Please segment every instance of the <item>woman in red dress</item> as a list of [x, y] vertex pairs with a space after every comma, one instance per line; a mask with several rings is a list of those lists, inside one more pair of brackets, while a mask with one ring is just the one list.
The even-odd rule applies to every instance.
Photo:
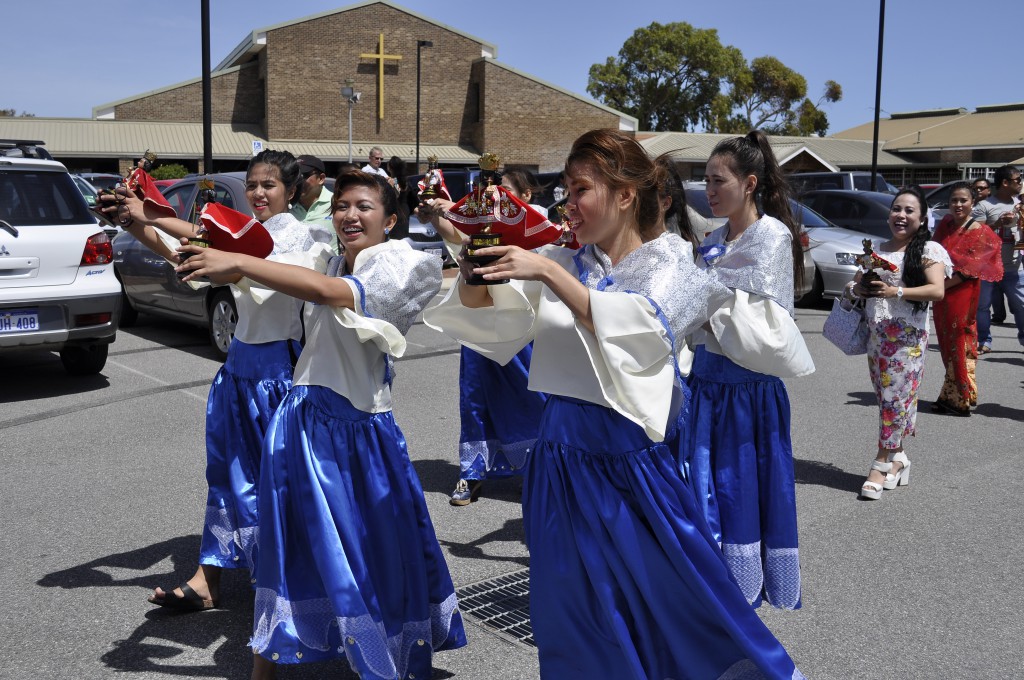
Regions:
[[943, 300], [934, 304], [934, 319], [942, 360], [946, 368], [945, 378], [939, 397], [932, 405], [932, 411], [967, 417], [971, 415], [970, 408], [977, 404], [977, 389], [975, 373], [977, 354], [977, 336], [976, 315], [980, 291], [980, 280], [998, 281], [1004, 276], [1000, 254], [1001, 241], [989, 227], [971, 217], [974, 199], [968, 182], [959, 182], [953, 185], [950, 195], [950, 212], [935, 229], [934, 239], [946, 249], [954, 266], [954, 275], [945, 281], [946, 290]]

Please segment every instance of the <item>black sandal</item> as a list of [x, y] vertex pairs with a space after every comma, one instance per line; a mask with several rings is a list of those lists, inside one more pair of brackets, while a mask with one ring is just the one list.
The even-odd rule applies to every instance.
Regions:
[[180, 597], [174, 594], [173, 590], [165, 592], [164, 596], [159, 599], [152, 597], [148, 600], [153, 604], [182, 612], [200, 611], [219, 608], [219, 599], [205, 599], [198, 595], [187, 583], [183, 583], [179, 587], [184, 595]]

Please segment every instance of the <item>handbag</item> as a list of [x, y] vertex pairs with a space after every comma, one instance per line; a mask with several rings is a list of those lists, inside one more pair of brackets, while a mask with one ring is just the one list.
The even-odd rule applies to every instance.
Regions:
[[844, 298], [836, 298], [833, 303], [833, 308], [824, 323], [822, 334], [830, 342], [848, 356], [867, 354], [867, 342], [869, 333], [863, 307], [863, 301], [859, 300], [852, 303]]

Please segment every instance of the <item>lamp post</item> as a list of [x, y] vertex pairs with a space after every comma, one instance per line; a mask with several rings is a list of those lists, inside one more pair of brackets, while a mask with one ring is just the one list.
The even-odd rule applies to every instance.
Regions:
[[354, 91], [353, 85], [354, 80], [350, 78], [345, 80], [346, 85], [341, 88], [341, 95], [348, 103], [348, 162], [352, 164], [353, 158], [352, 110], [354, 105], [360, 101], [361, 93]]
[[419, 174], [420, 164], [420, 106], [421, 84], [421, 52], [423, 47], [433, 47], [432, 41], [424, 40], [417, 40], [416, 103], [416, 173]]

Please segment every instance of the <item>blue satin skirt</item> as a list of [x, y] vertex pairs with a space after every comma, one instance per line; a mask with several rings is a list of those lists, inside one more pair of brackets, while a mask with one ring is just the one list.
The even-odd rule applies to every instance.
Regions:
[[530, 343], [507, 364], [503, 366], [465, 347], [461, 350], [459, 383], [461, 428], [459, 449], [460, 461], [460, 479], [480, 480], [521, 474], [527, 458], [535, 442], [546, 395], [527, 389], [532, 347]]
[[542, 679], [613, 678], [617, 680], [739, 678], [802, 678], [790, 658], [744, 598], [729, 571], [669, 445], [652, 443], [641, 428], [606, 407], [552, 395], [547, 402], [535, 451], [527, 464], [523, 498], [526, 538], [531, 557], [530, 606], [534, 638], [538, 646]]
[[466, 639], [450, 575], [436, 539], [417, 476], [408, 457], [405, 439], [390, 412], [372, 414], [355, 409], [347, 399], [322, 386], [295, 386], [278, 409], [265, 441], [259, 505], [260, 523], [253, 638], [250, 643], [254, 651], [277, 663], [300, 663], [345, 657], [362, 679], [431, 678], [432, 652], [465, 646]]
[[774, 607], [794, 610], [802, 606], [793, 457], [790, 429], [790, 406], [785, 386], [779, 378], [746, 370], [728, 359], [698, 346], [688, 383], [692, 393], [688, 470], [696, 494], [701, 499], [711, 531], [721, 542], [726, 561], [749, 602], [758, 607], [764, 597]]
[[226, 361], [212, 383], [207, 402], [206, 427], [208, 499], [199, 560], [200, 564], [229, 568], [252, 568], [256, 538], [258, 482], [263, 439], [273, 415], [290, 388], [292, 379], [292, 351], [297, 356], [301, 348], [297, 342], [285, 341], [257, 344], [247, 344], [236, 339], [231, 343]]

